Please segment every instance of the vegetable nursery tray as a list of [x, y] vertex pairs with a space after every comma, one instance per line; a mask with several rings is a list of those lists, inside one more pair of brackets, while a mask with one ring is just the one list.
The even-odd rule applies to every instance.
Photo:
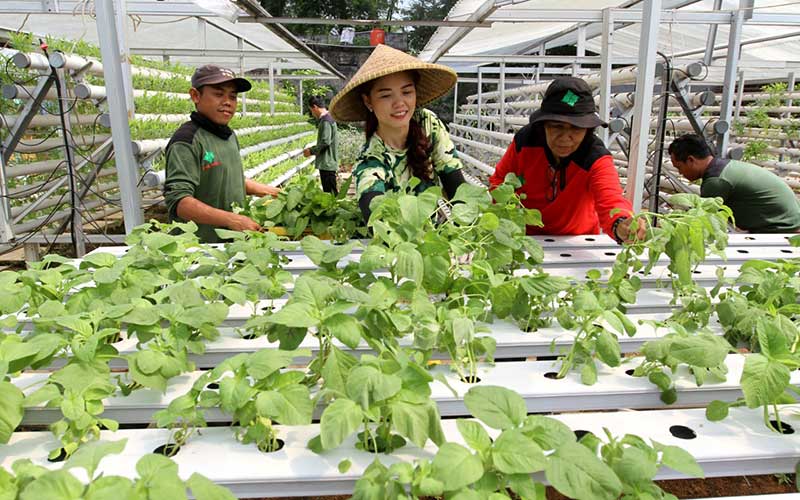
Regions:
[[[570, 372], [562, 379], [553, 379], [560, 365], [557, 361], [502, 362], [494, 365], [481, 365], [477, 375], [481, 381], [475, 384], [466, 384], [446, 365], [434, 366], [431, 373], [443, 375], [457, 395], [439, 381], [433, 382], [431, 399], [436, 400], [441, 416], [470, 416], [462, 397], [472, 387], [480, 385], [501, 386], [519, 393], [526, 402], [528, 413], [540, 413], [585, 410], [597, 410], [661, 408], [666, 406], [660, 399], [660, 390], [645, 378], [627, 374], [642, 362], [642, 358], [627, 358], [623, 364], [615, 368], [602, 365], [598, 370], [598, 382], [592, 386], [583, 384], [578, 373]], [[183, 374], [170, 380], [165, 395], [150, 389], [136, 390], [129, 395], [105, 400], [103, 416], [126, 424], [151, 423], [153, 413], [166, 408], [172, 400], [188, 392], [203, 372], [197, 371]], [[704, 406], [715, 400], [731, 402], [742, 396], [740, 381], [746, 355], [734, 354], [727, 356], [725, 363], [728, 369], [727, 381], [714, 381], [710, 375], [705, 384], [699, 387], [685, 365], [681, 365], [673, 377], [678, 395], [676, 405], [683, 407]], [[61, 418], [61, 409], [39, 406], [26, 409], [23, 425], [49, 424]], [[32, 385], [47, 378], [47, 373], [25, 373], [13, 379], [13, 383], [21, 388], [29, 387], [26, 392], [33, 392]], [[230, 422], [230, 416], [223, 414], [217, 407], [205, 413], [208, 422]], [[800, 384], [800, 371], [792, 373], [792, 383]], [[318, 407], [314, 418], [319, 418], [322, 409]]]
[[[376, 457], [387, 464], [401, 460], [411, 461], [417, 458], [432, 458], [436, 449], [430, 441], [423, 450], [409, 444], [390, 455], [378, 455], [354, 449], [355, 436], [349, 436], [339, 448], [317, 455], [306, 447], [307, 442], [319, 433], [319, 425], [278, 428], [279, 437], [286, 443], [281, 450], [271, 453], [260, 452], [254, 445], [245, 445], [234, 440], [233, 429], [217, 427], [203, 429], [188, 441], [173, 458], [184, 480], [195, 471], [230, 489], [238, 497], [333, 495], [351, 493], [355, 482]], [[782, 435], [765, 428], [760, 410], [733, 408], [725, 421], [707, 422], [703, 409], [614, 412], [587, 412], [552, 416], [574, 430], [589, 431], [604, 439], [606, 429], [615, 436], [632, 434], [667, 445], [678, 446], [689, 452], [703, 469], [707, 477], [784, 473], [793, 473], [800, 456], [800, 434]], [[115, 441], [127, 437], [127, 445], [122, 454], [108, 456], [101, 462], [97, 474], [132, 477], [135, 473], [134, 465], [139, 458], [167, 442], [171, 431], [160, 429], [140, 429], [101, 433], [102, 441]], [[0, 448], [0, 466], [7, 468], [17, 459], [29, 459], [35, 464], [58, 470], [62, 465], [47, 461], [48, 452], [60, 445], [49, 432], [17, 432], [12, 436], [8, 445]], [[442, 424], [446, 441], [465, 443], [452, 420], [444, 420]], [[796, 414], [800, 406], [781, 407], [781, 418], [790, 425], [800, 425]], [[661, 468], [655, 479], [674, 479], [687, 477], [670, 469]], [[341, 474], [336, 466], [347, 458], [353, 464], [347, 472]], [[675, 435], [695, 436], [691, 439], [680, 439]], [[537, 473], [533, 477], [543, 481], [543, 474]], [[498, 432], [488, 428], [490, 435], [496, 436]]]

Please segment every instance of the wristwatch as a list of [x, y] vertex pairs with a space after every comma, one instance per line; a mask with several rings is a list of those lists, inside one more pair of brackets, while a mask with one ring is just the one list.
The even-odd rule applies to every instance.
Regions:
[[617, 231], [617, 229], [620, 223], [623, 221], [628, 219], [628, 217], [623, 216], [618, 218], [613, 222], [613, 223], [611, 227], [612, 233], [612, 235], [618, 244], [622, 244], [625, 242], [618, 236]]

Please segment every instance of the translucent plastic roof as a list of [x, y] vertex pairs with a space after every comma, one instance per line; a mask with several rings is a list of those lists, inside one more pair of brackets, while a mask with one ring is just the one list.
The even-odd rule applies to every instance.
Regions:
[[[233, 37], [207, 23], [204, 36], [196, 17], [127, 16], [127, 34], [128, 46], [137, 48], [204, 49], [237, 49], [237, 40]], [[70, 40], [82, 40], [98, 45], [98, 37], [94, 18], [78, 11], [73, 14], [32, 14], [28, 16], [20, 14], [0, 14], [0, 27], [14, 31], [21, 29], [42, 35], [49, 35]], [[285, 51], [296, 54], [288, 59], [309, 69], [314, 69], [327, 73], [328, 71], [264, 26], [256, 23], [233, 23], [223, 17], [207, 17], [208, 20], [254, 43], [259, 49], [245, 43], [243, 48], [247, 51]], [[169, 60], [191, 65], [214, 63], [239, 69], [239, 57], [173, 56]], [[267, 67], [268, 62], [264, 57], [244, 59], [245, 70]], [[215, 15], [198, 7], [198, 15]], [[140, 5], [148, 0], [137, 0]], [[153, 0], [154, 4], [162, 3]]]
[[[472, 55], [502, 53], [513, 54], [518, 52], [508, 52], [509, 48], [521, 45], [527, 46], [531, 41], [556, 33], [572, 25], [574, 23], [522, 23], [494, 22], [491, 28], [474, 28], [460, 41], [448, 51], [446, 55]], [[501, 7], [503, 13], [517, 10], [540, 9], [563, 9], [568, 5], [568, 9], [599, 9], [619, 5], [620, 0], [572, 0], [568, 2], [561, 0], [532, 0]], [[479, 11], [482, 5], [495, 4], [494, 0], [459, 0], [448, 14], [447, 19], [457, 21], [469, 20], [469, 16]], [[455, 33], [464, 28], [439, 27], [418, 57], [429, 61], [437, 49]]]
[[[494, 22], [491, 28], [474, 28], [443, 55], [508, 55], [532, 53], [532, 49], [540, 41], [575, 25], [575, 23], [524, 23]], [[787, 69], [800, 65], [800, 36], [771, 42], [743, 46], [740, 67], [763, 78], [785, 76]], [[662, 23], [659, 32], [659, 50], [667, 54], [673, 54], [705, 47], [709, 29], [708, 24], [670, 24]], [[529, 0], [502, 6], [496, 12], [506, 15], [515, 11], [534, 9], [561, 10], [583, 9], [598, 10], [608, 7], [622, 7], [622, 0], [577, 0], [566, 2], [555, 0]], [[637, 58], [639, 53], [641, 23], [615, 30], [612, 53], [615, 58]], [[742, 41], [769, 36], [800, 32], [800, 26], [773, 26], [751, 25], [744, 23]], [[482, 0], [459, 0], [448, 15], [450, 20], [467, 20], [470, 14], [495, 3]], [[429, 61], [459, 28], [443, 27], [437, 30], [419, 56]], [[758, 0], [755, 11], [759, 13], [785, 13], [800, 14], [800, 4], [778, 0]], [[682, 3], [689, 3], [681, 11], [713, 11], [713, 0], [702, 0], [692, 3], [673, 0], [664, 0], [664, 8]], [[548, 48], [576, 43], [577, 30], [548, 44]], [[715, 51], [716, 59], [710, 72], [710, 78], [722, 73], [715, 68], [724, 66], [725, 49]], [[719, 25], [715, 45], [727, 45], [729, 25]], [[588, 51], [601, 53], [602, 38], [589, 36], [586, 45]], [[722, 10], [733, 10], [738, 8], [740, 0], [723, 0]], [[475, 71], [477, 65], [452, 64], [458, 71]], [[641, 9], [641, 3], [629, 8]], [[703, 54], [697, 54], [694, 58], [701, 59]]]

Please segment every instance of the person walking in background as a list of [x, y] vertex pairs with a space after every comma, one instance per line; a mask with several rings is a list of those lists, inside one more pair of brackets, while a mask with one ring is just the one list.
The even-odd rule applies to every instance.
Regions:
[[246, 195], [275, 196], [281, 191], [277, 188], [245, 178], [236, 135], [228, 124], [236, 113], [238, 93], [249, 91], [252, 86], [247, 79], [236, 77], [231, 70], [212, 65], [206, 65], [196, 69], [191, 79], [190, 97], [197, 109], [191, 113], [189, 121], [181, 125], [171, 138], [165, 150], [166, 172], [164, 195], [170, 221], [193, 221], [198, 224], [197, 234], [201, 241], [207, 243], [220, 242], [214, 229], [223, 228], [241, 231], [245, 230], [260, 231], [262, 227], [250, 218], [231, 212], [232, 203], [243, 205]]
[[338, 195], [337, 180], [337, 174], [339, 167], [339, 158], [337, 142], [338, 129], [336, 123], [320, 97], [311, 97], [308, 102], [310, 112], [319, 121], [316, 145], [310, 148], [306, 148], [303, 153], [307, 157], [315, 155], [315, 166], [319, 171], [323, 191]]
[[442, 65], [427, 63], [403, 52], [381, 44], [377, 46], [369, 57], [353, 77], [331, 102], [331, 114], [340, 122], [365, 121], [366, 143], [354, 166], [358, 203], [366, 222], [371, 216], [370, 202], [387, 192], [401, 190], [414, 176], [420, 181], [414, 189], [417, 194], [439, 183], [449, 198], [454, 197], [457, 189], [465, 181], [454, 145], [445, 126], [432, 111], [422, 108], [425, 104], [447, 93], [456, 84], [457, 74], [451, 69]]
[[694, 134], [686, 134], [673, 140], [668, 149], [673, 165], [689, 181], [703, 180], [700, 186], [702, 197], [719, 197], [732, 210], [737, 228], [756, 233], [800, 232], [800, 205], [795, 194], [785, 182], [773, 173], [759, 166], [742, 161], [714, 158], [704, 138]]

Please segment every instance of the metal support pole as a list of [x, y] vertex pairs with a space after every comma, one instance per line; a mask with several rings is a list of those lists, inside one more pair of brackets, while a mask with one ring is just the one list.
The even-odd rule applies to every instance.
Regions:
[[5, 173], [6, 163], [4, 159], [4, 155], [0, 155], [0, 196], [3, 196], [0, 200], [0, 242], [5, 243], [9, 242], [15, 237], [11, 227], [10, 218], [10, 204], [8, 196], [8, 190]]
[[302, 114], [304, 113], [305, 105], [303, 98], [303, 80], [298, 80], [299, 95], [300, 107], [300, 113]]
[[[545, 65], [543, 61], [540, 61], [538, 65], [538, 74], [541, 74], [540, 75], [544, 73]], [[545, 44], [541, 44], [539, 48], [539, 55], [541, 56], [545, 56], [546, 54], [546, 48]]]
[[[64, 157], [67, 162], [67, 169], [72, 168], [72, 175], [67, 175], [68, 179], [70, 192], [70, 202], [72, 213], [71, 219], [72, 231], [74, 238], [76, 257], [81, 258], [85, 255], [86, 251], [84, 238], [82, 217], [80, 210], [80, 204], [81, 200], [78, 196], [78, 186], [76, 177], [78, 174], [78, 165], [76, 165], [72, 149], [74, 145], [69, 113], [67, 113], [65, 117], [63, 134], [65, 135], [66, 145], [64, 148]], [[61, 95], [63, 99], [68, 95], [65, 77], [67, 73], [63, 70], [56, 70], [59, 77], [59, 85], [61, 89]]]
[[458, 82], [457, 80], [454, 86], [454, 90], [453, 111], [453, 122], [457, 121], [456, 120], [456, 116], [458, 112]]
[[[577, 57], [585, 57], [586, 32], [586, 25], [582, 25], [578, 27], [577, 33], [576, 52]], [[575, 62], [572, 66], [572, 75], [577, 76], [581, 67], [580, 63]]]
[[477, 86], [478, 84], [477, 103], [477, 128], [482, 129], [482, 67], [478, 66], [478, 81]]
[[[787, 92], [791, 97], [791, 93], [795, 90], [796, 81], [796, 77], [794, 72], [790, 72], [788, 75], [787, 84]], [[785, 105], [788, 107], [792, 106], [793, 101], [790, 96], [787, 100]], [[785, 117], [790, 117], [790, 113], [786, 112]]]
[[32, 94], [33, 98], [29, 99], [18, 116], [13, 128], [2, 144], [2, 149], [1, 154], [3, 162], [7, 163], [31, 121], [40, 111], [42, 102], [44, 101], [52, 85], [53, 81], [50, 75], [44, 75], [39, 78], [36, 86]]
[[132, 80], [132, 72], [127, 41], [127, 0], [115, 0], [114, 4], [116, 28], [116, 32], [120, 57], [120, 64], [123, 77], [125, 102], [128, 113], [129, 121], [134, 118], [135, 109]]
[[198, 32], [201, 41], [201, 45], [204, 49], [208, 48], [207, 43], [207, 24], [206, 20], [201, 17], [197, 17], [198, 27]]
[[732, 19], [730, 31], [724, 76], [723, 91], [720, 108], [719, 121], [725, 123], [717, 129], [717, 156], [724, 159], [727, 155], [729, 136], [730, 124], [732, 117], [733, 106], [734, 86], [739, 57], [742, 27], [744, 16], [744, 11], [740, 10], [732, 12]]
[[500, 73], [498, 87], [499, 85], [500, 115], [500, 131], [505, 133], [505, 116], [506, 112], [505, 93], [505, 63], [501, 61], [500, 68]]
[[[789, 72], [787, 79], [787, 84], [786, 95], [791, 96], [795, 86], [795, 76], [794, 72]], [[780, 113], [781, 118], [791, 118], [791, 112]], [[785, 106], [791, 107], [793, 102], [790, 96], [786, 102]], [[786, 147], [787, 141], [783, 139], [780, 142], [780, 148]], [[784, 155], [779, 153], [778, 158], [779, 163], [784, 161]]]
[[[245, 72], [244, 59], [245, 59], [243, 55], [239, 56], [239, 75], [243, 77]], [[243, 92], [242, 97], [242, 115], [246, 117], [247, 109], [247, 94]], [[237, 37], [237, 47], [240, 51], [244, 49], [244, 41], [241, 37]]]
[[[599, 88], [599, 112], [601, 119], [607, 122], [610, 118], [611, 71], [612, 67], [613, 37], [614, 24], [611, 10], [608, 8], [603, 9], [601, 56], [601, 80]], [[601, 138], [607, 147], [609, 144], [609, 132], [607, 128], [601, 127]]]
[[745, 85], [745, 71], [741, 70], [739, 73], [738, 81], [736, 106], [735, 113], [735, 119], [738, 120], [740, 116], [741, 107], [743, 98], [743, 94]]
[[170, 56], [165, 54], [165, 55], [162, 56], [162, 62], [166, 64], [169, 64], [170, 62]]
[[[713, 57], [714, 48], [716, 40], [717, 30], [718, 27], [717, 24], [710, 24], [707, 39], [706, 47], [704, 55], [704, 62], [707, 66], [711, 65]], [[722, 0], [715, 0], [713, 8], [714, 11], [719, 11], [722, 7]]]
[[25, 260], [27, 262], [37, 262], [41, 260], [40, 245], [36, 243], [26, 243], [23, 245]]
[[633, 209], [637, 211], [641, 210], [645, 174], [648, 155], [648, 144], [657, 52], [658, 31], [661, 12], [661, 0], [645, 0], [643, 7], [643, 18], [640, 39], [638, 72], [636, 82], [633, 122], [631, 134], [630, 153], [625, 194], [626, 198], [632, 203]]
[[656, 131], [656, 145], [654, 153], [653, 166], [653, 173], [651, 177], [650, 190], [649, 189], [650, 199], [649, 210], [654, 213], [658, 213], [659, 191], [663, 162], [664, 144], [666, 129], [666, 118], [668, 109], [669, 99], [672, 81], [672, 74], [666, 63], [664, 64], [661, 79], [661, 100]]
[[117, 171], [126, 232], [127, 235], [137, 226], [144, 222], [141, 204], [141, 195], [137, 185], [137, 165], [133, 153], [128, 116], [125, 104], [123, 74], [119, 65], [120, 51], [116, 34], [116, 26], [112, 0], [99, 0], [95, 2], [97, 19], [96, 23], [104, 66], [104, 77], [109, 110]]
[[270, 114], [275, 114], [275, 104], [274, 85], [275, 81], [274, 80], [274, 63], [270, 62], [268, 67], [269, 71], [269, 87], [270, 109]]

